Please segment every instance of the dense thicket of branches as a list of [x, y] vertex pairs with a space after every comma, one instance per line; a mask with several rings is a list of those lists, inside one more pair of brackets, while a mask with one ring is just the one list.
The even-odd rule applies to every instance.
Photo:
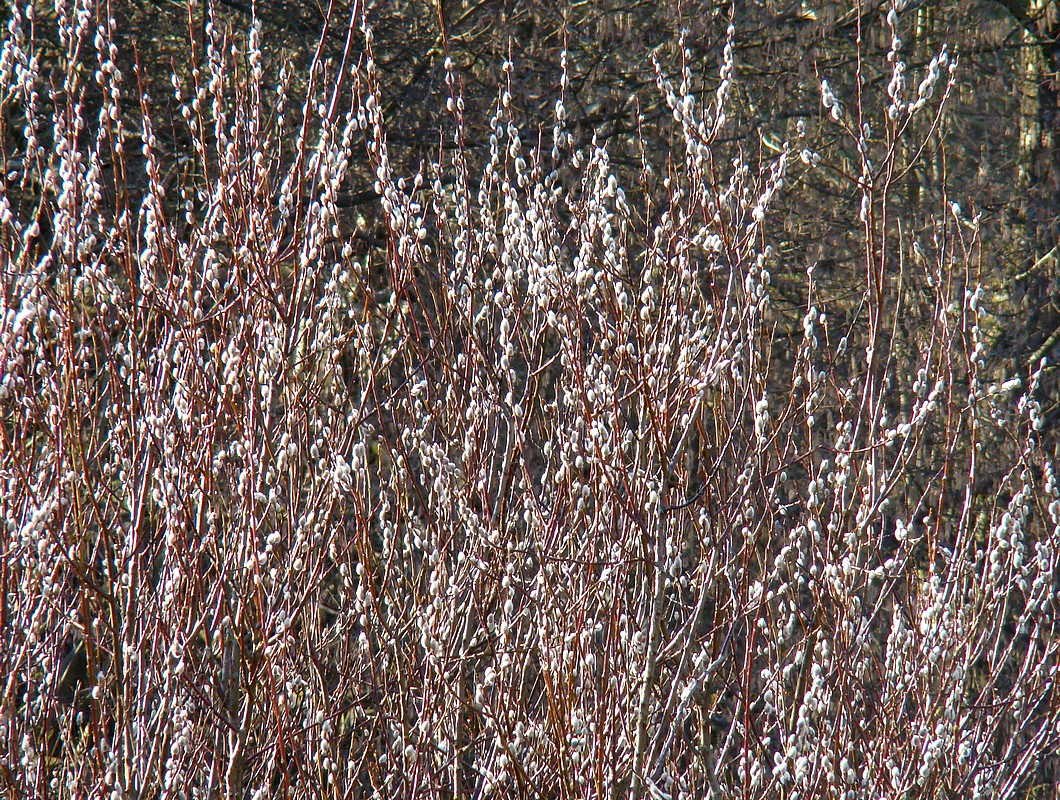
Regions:
[[[658, 3], [639, 0], [567, 4], [500, 0], [370, 3], [368, 13], [381, 52], [379, 90], [396, 159], [410, 165], [432, 161], [440, 142], [439, 119], [448, 95], [441, 66], [447, 54], [458, 67], [461, 92], [470, 114], [485, 119], [496, 98], [500, 63], [511, 56], [517, 68], [509, 92], [526, 130], [549, 130], [562, 52], [567, 51], [569, 127], [581, 145], [594, 136], [609, 149], [612, 166], [633, 194], [657, 190], [671, 156], [670, 111], [655, 91], [651, 54], [659, 53], [667, 72], [680, 66], [675, 43], [682, 30], [697, 94], [717, 88], [713, 71], [695, 68], [719, 61], [727, 21], [738, 20], [736, 87], [727, 141], [746, 154], [772, 152], [793, 135], [797, 121], [807, 122], [806, 145], [823, 156], [821, 169], [798, 176], [807, 191], [786, 207], [774, 235], [779, 277], [802, 274], [806, 264], [820, 262], [819, 274], [841, 278], [828, 292], [837, 299], [848, 293], [842, 277], [856, 270], [861, 232], [855, 203], [833, 202], [857, 197], [857, 145], [827, 123], [820, 101], [820, 79], [858, 71], [860, 87], [843, 89], [878, 107], [891, 78], [885, 57], [893, 36], [884, 19], [891, 4], [877, 0], [855, 3], [760, 0], [749, 2]], [[1060, 345], [1060, 148], [1057, 84], [1060, 67], [1060, 13], [1055, 0], [908, 3], [898, 32], [909, 71], [923, 69], [944, 43], [961, 58], [961, 82], [938, 120], [920, 120], [910, 140], [920, 141], [933, 122], [938, 130], [897, 188], [910, 235], [928, 230], [927, 218], [942, 201], [956, 201], [985, 231], [982, 279], [992, 301], [989, 331], [995, 363], [1007, 376], [1023, 376]], [[185, 78], [203, 51], [210, 6], [197, 0], [186, 4], [112, 3], [119, 66], [149, 89], [159, 111], [158, 156], [179, 163], [189, 143], [160, 110], [172, 101], [168, 75], [174, 70]], [[228, 2], [212, 6], [217, 23], [244, 30], [257, 18], [262, 30], [262, 68], [271, 83], [286, 64], [296, 95], [314, 58], [329, 64], [361, 56], [361, 46], [346, 40], [350, 1]], [[381, 223], [369, 164], [360, 152], [352, 156], [353, 177], [339, 192], [344, 224], [374, 232]], [[41, 2], [37, 37], [44, 67], [60, 58], [53, 12]], [[778, 280], [778, 310], [796, 321], [804, 296]], [[475, 130], [464, 143], [468, 156], [481, 162], [486, 154], [485, 131]], [[1060, 406], [1046, 411], [1051, 428], [1060, 418]], [[17, 137], [18, 119], [12, 119], [6, 135]], [[645, 160], [654, 172], [644, 178]]]
[[1060, 340], [1057, 120], [1058, 10], [1054, 0], [990, 2], [447, 2], [56, 2], [12, 0], [0, 54], [0, 435], [0, 787], [16, 796], [137, 797], [1057, 797], [1060, 713], [1057, 690], [1060, 493], [1056, 477]]

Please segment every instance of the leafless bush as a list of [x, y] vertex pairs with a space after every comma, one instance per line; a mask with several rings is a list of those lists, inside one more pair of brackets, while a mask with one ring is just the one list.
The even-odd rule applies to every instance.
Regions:
[[[860, 305], [847, 328], [835, 328], [812, 265], [806, 265], [802, 327], [790, 338], [773, 312], [769, 224], [773, 201], [822, 159], [796, 140], [754, 159], [722, 141], [734, 63], [728, 46], [713, 96], [692, 97], [690, 69], [656, 66], [659, 91], [673, 111], [675, 146], [663, 196], [618, 184], [602, 145], [579, 149], [565, 127], [564, 84], [557, 89], [553, 130], [521, 131], [503, 86], [487, 130], [490, 159], [481, 171], [466, 158], [464, 113], [457, 66], [446, 62], [451, 107], [434, 163], [400, 166], [389, 159], [369, 28], [354, 17], [344, 63], [314, 62], [304, 99], [264, 81], [258, 30], [243, 36], [209, 26], [208, 49], [173, 89], [180, 119], [160, 119], [132, 75], [120, 75], [107, 14], [81, 2], [58, 11], [63, 70], [46, 75], [37, 56], [33, 4], [13, 4], [0, 62], [3, 122], [0, 506], [3, 512], [0, 625], [0, 783], [12, 796], [75, 797], [1055, 797], [1058, 719], [1056, 609], [1060, 492], [1044, 441], [1035, 381], [989, 382], [977, 221], [946, 205], [923, 236], [905, 229], [892, 192], [918, 154], [909, 120], [938, 113], [956, 62], [943, 50], [925, 74], [905, 75], [897, 40], [888, 97], [870, 106], [854, 74], [822, 82], [823, 114], [862, 154], [851, 180], [864, 228]], [[351, 161], [367, 151], [384, 224], [377, 230], [336, 199], [351, 190]], [[913, 270], [930, 273], [934, 296], [912, 303], [902, 278]], [[171, 126], [187, 152], [159, 155], [158, 128]], [[899, 353], [896, 332], [912, 313], [917, 331]]]

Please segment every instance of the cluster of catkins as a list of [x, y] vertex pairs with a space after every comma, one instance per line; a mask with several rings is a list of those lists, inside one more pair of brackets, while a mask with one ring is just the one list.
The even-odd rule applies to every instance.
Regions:
[[[434, 162], [408, 166], [389, 150], [370, 26], [355, 16], [345, 59], [268, 79], [258, 24], [244, 36], [211, 21], [202, 58], [173, 76], [170, 118], [121, 71], [107, 4], [65, 0], [48, 20], [12, 1], [0, 58], [4, 174], [0, 182], [0, 793], [53, 798], [496, 797], [809, 798], [1020, 797], [1046, 785], [1059, 738], [1056, 605], [1060, 502], [1055, 471], [1042, 444], [1037, 372], [999, 384], [990, 376], [983, 295], [954, 255], [975, 249], [976, 224], [941, 208], [933, 241], [888, 240], [934, 269], [937, 299], [922, 340], [899, 360], [888, 337], [901, 292], [876, 269], [870, 234], [892, 202], [874, 179], [910, 118], [935, 112], [953, 60], [943, 50], [907, 100], [898, 1], [888, 15], [893, 76], [873, 125], [852, 122], [853, 88], [842, 74], [822, 83], [820, 123], [856, 140], [868, 270], [856, 277], [869, 327], [836, 325], [812, 266], [786, 278], [802, 305], [785, 318], [774, 295], [783, 259], [769, 246], [772, 220], [798, 171], [822, 168], [801, 121], [791, 140], [753, 160], [729, 142], [736, 84], [732, 27], [714, 81], [656, 64], [657, 88], [673, 116], [673, 152], [665, 175], [646, 164], [635, 186], [612, 163], [607, 145], [570, 125], [566, 55], [551, 132], [521, 131], [507, 62], [489, 121], [467, 117], [456, 63], [441, 64], [450, 95]], [[367, 179], [374, 200], [358, 219], [340, 198]], [[41, 30], [51, 25], [60, 48], [46, 69]], [[1016, 442], [1012, 463], [996, 464], [991, 442]], [[897, 400], [891, 388], [913, 359], [910, 390]]]

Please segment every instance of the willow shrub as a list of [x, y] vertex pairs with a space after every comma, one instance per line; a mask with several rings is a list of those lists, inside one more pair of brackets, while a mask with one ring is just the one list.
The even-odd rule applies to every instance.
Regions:
[[[888, 16], [891, 82], [875, 101], [856, 73], [822, 81], [820, 106], [785, 142], [752, 157], [727, 135], [735, 118], [733, 36], [713, 79], [649, 64], [673, 119], [670, 167], [625, 186], [601, 141], [578, 145], [568, 123], [566, 78], [556, 88], [553, 130], [525, 132], [503, 84], [491, 120], [466, 118], [457, 64], [442, 67], [451, 95], [432, 163], [405, 164], [390, 156], [369, 27], [353, 18], [346, 57], [266, 80], [260, 27], [241, 34], [213, 21], [163, 104], [121, 70], [107, 9], [83, 0], [35, 20], [34, 4], [12, 3], [0, 63], [3, 122], [0, 505], [0, 786], [20, 797], [401, 797], [906, 798], [1051, 796], [1058, 738], [1056, 604], [1060, 502], [1036, 393], [1038, 374], [991, 382], [977, 220], [948, 203], [910, 230], [896, 187], [932, 136], [957, 63], [944, 49], [923, 71], [902, 63], [900, 1]], [[824, 292], [811, 264], [783, 283], [798, 317], [781, 314], [770, 225], [830, 157], [804, 144], [807, 121], [857, 145], [849, 198], [864, 235], [847, 298]], [[913, 281], [928, 287], [927, 310], [898, 347]]]

